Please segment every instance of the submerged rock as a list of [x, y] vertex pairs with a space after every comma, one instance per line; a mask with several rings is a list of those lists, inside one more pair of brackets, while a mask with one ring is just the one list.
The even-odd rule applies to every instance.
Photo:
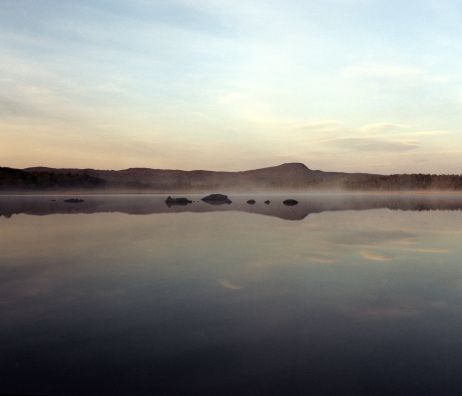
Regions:
[[70, 199], [65, 199], [64, 202], [69, 203], [81, 203], [85, 201], [82, 199], [72, 198]]
[[169, 196], [168, 197], [165, 201], [165, 202], [168, 206], [177, 205], [186, 205], [192, 203], [192, 201], [185, 197], [171, 198], [173, 197]]
[[298, 204], [298, 201], [294, 199], [288, 199], [283, 201], [283, 204], [289, 206], [293, 206]]
[[267, 205], [268, 205], [272, 202], [269, 200], [267, 200], [263, 202]]
[[228, 198], [228, 196], [227, 195], [219, 194], [211, 194], [201, 199], [201, 200], [210, 204], [216, 205], [225, 204], [229, 204], [233, 202]]
[[247, 204], [253, 205], [257, 202], [253, 199], [249, 199], [251, 200], [247, 200]]

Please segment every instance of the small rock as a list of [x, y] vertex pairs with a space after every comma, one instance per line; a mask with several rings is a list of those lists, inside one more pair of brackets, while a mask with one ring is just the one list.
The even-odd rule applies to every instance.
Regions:
[[267, 205], [268, 205], [272, 202], [269, 200], [267, 200], [263, 202]]
[[187, 198], [183, 197], [173, 198], [170, 196], [165, 200], [165, 202], [168, 206], [177, 205], [186, 205], [192, 203], [192, 201]]
[[252, 205], [253, 205], [257, 202], [253, 199], [249, 199], [251, 200], [247, 200], [247, 204]]

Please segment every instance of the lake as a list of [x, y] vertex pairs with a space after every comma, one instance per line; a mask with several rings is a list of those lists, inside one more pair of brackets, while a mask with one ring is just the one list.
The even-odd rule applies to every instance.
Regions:
[[[462, 394], [462, 196], [453, 194], [426, 195], [320, 194], [254, 194], [256, 205], [246, 204], [250, 196], [230, 194], [232, 205], [209, 205], [194, 195], [192, 205], [167, 207], [164, 195], [81, 196], [84, 202], [68, 203], [65, 196], [0, 196], [0, 394], [46, 395], [152, 395], [157, 394], [274, 395], [458, 395]], [[287, 196], [300, 202], [292, 207], [281, 204]]]

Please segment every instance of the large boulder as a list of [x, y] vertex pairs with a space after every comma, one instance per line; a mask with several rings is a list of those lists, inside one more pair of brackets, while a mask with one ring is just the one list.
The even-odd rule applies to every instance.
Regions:
[[229, 204], [233, 202], [227, 197], [229, 196], [222, 194], [211, 194], [201, 199], [201, 200], [210, 204], [216, 205], [225, 204]]
[[283, 204], [287, 206], [294, 206], [298, 204], [298, 201], [294, 199], [288, 199], [283, 201]]

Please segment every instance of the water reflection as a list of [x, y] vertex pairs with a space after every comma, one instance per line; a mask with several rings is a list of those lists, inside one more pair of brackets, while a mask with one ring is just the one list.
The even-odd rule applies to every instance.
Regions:
[[[415, 194], [402, 195], [396, 194], [383, 195], [371, 194], [291, 194], [297, 198], [297, 205], [293, 206], [284, 205], [287, 195], [263, 195], [259, 197], [242, 195], [231, 196], [232, 201], [213, 201], [203, 202], [200, 195], [189, 195], [186, 201], [173, 202], [168, 200], [170, 196], [156, 195], [93, 195], [81, 197], [74, 202], [72, 198], [61, 196], [0, 196], [0, 216], [8, 217], [21, 213], [39, 215], [74, 213], [93, 213], [116, 212], [131, 214], [177, 213], [189, 212], [200, 213], [220, 211], [236, 211], [254, 213], [282, 218], [288, 220], [301, 220], [313, 213], [332, 211], [383, 209], [413, 211], [448, 210], [456, 211], [462, 209], [462, 195], [454, 194], [443, 195]], [[255, 201], [251, 206], [248, 201]]]
[[[398, 206], [396, 197], [373, 197], [370, 201], [350, 196], [343, 200], [325, 197], [320, 200], [297, 197], [298, 207], [283, 207], [279, 197], [271, 196], [270, 212], [261, 212], [265, 200], [256, 196], [256, 205], [246, 205], [247, 196], [233, 197], [233, 204], [218, 208], [195, 201], [186, 208], [168, 208], [161, 197], [84, 197], [85, 203], [64, 204], [61, 197], [1, 198], [1, 214], [12, 217], [0, 219], [0, 394], [176, 394], [254, 394], [385, 395], [458, 394], [462, 386], [460, 371], [462, 367], [462, 275], [461, 258], [462, 216], [453, 197], [405, 199]], [[303, 221], [280, 221], [287, 213], [311, 214]], [[272, 216], [258, 216], [243, 212], [268, 213]]]

